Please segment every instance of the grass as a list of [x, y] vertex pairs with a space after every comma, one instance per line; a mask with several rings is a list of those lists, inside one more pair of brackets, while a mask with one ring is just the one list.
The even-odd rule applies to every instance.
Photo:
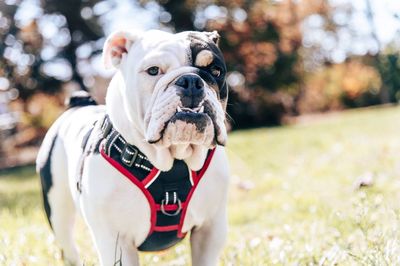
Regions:
[[[219, 265], [400, 265], [400, 155], [400, 107], [385, 108], [351, 111], [325, 116], [320, 119], [297, 125], [275, 128], [240, 131], [231, 134], [227, 150], [229, 155], [232, 173], [229, 204], [229, 237]], [[38, 178], [31, 167], [2, 173], [0, 177], [0, 265], [61, 265], [60, 252], [56, 246], [42, 209]], [[166, 252], [140, 254], [143, 265], [187, 265], [190, 261], [188, 241], [182, 243]], [[80, 222], [77, 229], [77, 237], [85, 265], [97, 265], [97, 260], [84, 224]], [[359, 188], [356, 183], [362, 180], [372, 180], [372, 186]]]

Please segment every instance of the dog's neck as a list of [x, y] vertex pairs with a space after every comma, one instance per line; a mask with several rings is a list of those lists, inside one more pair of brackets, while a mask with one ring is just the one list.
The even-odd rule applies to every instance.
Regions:
[[120, 86], [125, 86], [122, 75], [118, 72], [111, 81], [107, 91], [106, 100], [106, 111], [109, 116], [112, 123], [115, 128], [127, 141], [129, 143], [138, 147], [140, 151], [146, 155], [154, 166], [162, 171], [167, 171], [171, 169], [175, 158], [179, 158], [184, 159], [190, 169], [194, 170], [198, 170], [202, 167], [207, 155], [208, 148], [199, 146], [194, 147], [190, 144], [174, 145], [168, 148], [156, 146], [147, 142], [144, 135], [144, 124], [143, 120], [128, 116], [131, 111], [127, 106], [126, 100], [121, 93]]

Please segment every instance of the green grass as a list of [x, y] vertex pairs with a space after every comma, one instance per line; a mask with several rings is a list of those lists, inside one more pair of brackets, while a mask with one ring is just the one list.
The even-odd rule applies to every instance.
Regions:
[[[400, 107], [352, 111], [325, 116], [321, 119], [298, 125], [275, 128], [240, 131], [231, 133], [227, 150], [230, 158], [232, 174], [229, 203], [229, 237], [221, 259], [222, 265], [400, 265]], [[0, 265], [62, 265], [58, 248], [55, 244], [42, 209], [39, 182], [31, 167], [2, 174], [0, 178]], [[190, 262], [188, 240], [166, 252], [142, 254], [141, 261], [146, 265], [186, 265]], [[86, 266], [98, 263], [84, 224], [80, 222], [77, 229], [77, 237]], [[358, 189], [355, 183], [360, 179], [368, 176], [373, 178], [373, 186]]]

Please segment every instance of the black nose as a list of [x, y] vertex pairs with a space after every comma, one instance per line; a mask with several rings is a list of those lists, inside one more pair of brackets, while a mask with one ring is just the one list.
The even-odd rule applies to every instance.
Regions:
[[186, 93], [188, 93], [191, 95], [195, 95], [200, 94], [202, 93], [204, 88], [204, 84], [200, 77], [195, 75], [182, 75], [174, 84], [186, 90]]

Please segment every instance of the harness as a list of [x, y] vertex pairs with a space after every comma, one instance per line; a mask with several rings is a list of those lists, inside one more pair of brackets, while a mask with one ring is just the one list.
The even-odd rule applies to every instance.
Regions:
[[113, 128], [112, 124], [107, 115], [106, 115], [101, 122], [100, 126], [103, 139], [99, 148], [101, 154], [103, 158], [141, 190], [145, 196], [150, 206], [151, 216], [150, 220], [151, 226], [147, 237], [143, 243], [137, 248], [142, 251], [158, 251], [171, 247], [183, 239], [187, 233], [182, 233], [182, 229], [188, 205], [197, 186], [207, 169], [214, 155], [215, 149], [209, 150], [207, 157], [203, 166], [199, 171], [191, 171], [183, 160], [175, 160], [172, 169], [166, 172], [161, 171], [152, 165], [146, 156], [136, 147], [130, 144]]

